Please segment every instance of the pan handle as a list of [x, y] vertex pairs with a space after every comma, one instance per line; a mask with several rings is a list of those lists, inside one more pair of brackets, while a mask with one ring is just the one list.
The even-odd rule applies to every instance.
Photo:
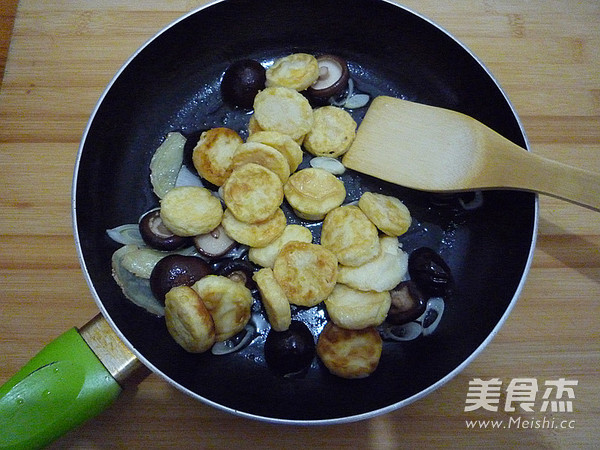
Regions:
[[[120, 382], [131, 376], [141, 364], [112, 331], [102, 316], [98, 315], [80, 330], [72, 328], [47, 345], [0, 388], [0, 449], [40, 448], [104, 410], [115, 400], [122, 390]], [[112, 354], [107, 365], [105, 352]]]

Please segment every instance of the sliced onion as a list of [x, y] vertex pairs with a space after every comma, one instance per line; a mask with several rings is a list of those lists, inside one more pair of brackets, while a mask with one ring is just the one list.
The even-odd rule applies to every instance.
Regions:
[[110, 229], [106, 230], [109, 237], [116, 242], [121, 244], [128, 245], [144, 245], [143, 239], [140, 233], [138, 224], [126, 224]]
[[346, 169], [344, 165], [338, 159], [330, 157], [326, 157], [318, 156], [320, 157], [315, 157], [310, 160], [311, 167], [315, 168], [319, 168], [327, 171], [335, 175], [340, 175], [344, 173]]
[[144, 278], [138, 277], [123, 267], [122, 262], [123, 257], [128, 253], [137, 249], [137, 246], [127, 245], [113, 253], [112, 260], [112, 275], [116, 282], [122, 290], [125, 297], [135, 304], [143, 308], [152, 314], [159, 316], [164, 316], [164, 307], [158, 301], [151, 292], [149, 280]]
[[[262, 334], [267, 333], [271, 328], [270, 324], [263, 314], [257, 311], [253, 312], [249, 323], [253, 326], [257, 333]], [[256, 306], [259, 303], [255, 303]]]
[[228, 340], [215, 343], [211, 349], [211, 353], [215, 355], [223, 355], [235, 352], [240, 350], [250, 343], [250, 342], [255, 336], [255, 330], [253, 326], [248, 323], [243, 330], [235, 336]]
[[194, 186], [203, 187], [203, 184], [201, 178], [188, 169], [185, 165], [182, 165], [177, 177], [175, 184], [175, 186]]
[[475, 191], [474, 194], [474, 198], [466, 203], [460, 196], [458, 200], [461, 206], [464, 210], [473, 210], [478, 208], [482, 206], [483, 204], [483, 195], [482, 191]]
[[423, 333], [423, 328], [420, 322], [416, 321], [412, 321], [401, 325], [393, 325], [386, 322], [381, 326], [380, 331], [383, 339], [398, 341], [409, 341], [417, 338]]
[[159, 198], [163, 198], [166, 193], [174, 187], [183, 163], [183, 155], [186, 139], [181, 133], [175, 132], [170, 132], [166, 137], [162, 144], [158, 147], [153, 156], [150, 163], [150, 179], [154, 192]]
[[[444, 300], [440, 297], [433, 297], [428, 300], [426, 310], [422, 317], [423, 331], [423, 335], [425, 336], [429, 335], [435, 331], [441, 320], [445, 307]], [[428, 324], [427, 325], [426, 321], [428, 314], [436, 313], [436, 316], [432, 323]]]
[[121, 264], [126, 270], [139, 277], [149, 279], [152, 271], [154, 267], [159, 261], [170, 253], [153, 249], [146, 247], [139, 247], [124, 254], [121, 260]]
[[206, 260], [197, 250], [194, 246], [186, 247], [172, 251], [164, 251], [158, 250], [145, 246], [136, 246], [137, 248], [129, 251], [122, 257], [121, 266], [138, 277], [149, 279], [152, 271], [157, 263], [166, 256], [174, 254], [185, 256], [192, 256], [199, 257]]
[[354, 94], [345, 101], [343, 107], [349, 109], [357, 109], [366, 106], [370, 100], [370, 96], [367, 94]]

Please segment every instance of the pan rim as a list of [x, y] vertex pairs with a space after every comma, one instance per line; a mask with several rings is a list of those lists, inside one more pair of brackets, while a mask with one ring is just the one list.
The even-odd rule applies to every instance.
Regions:
[[[458, 366], [442, 378], [425, 389], [412, 396], [390, 405], [364, 413], [327, 419], [287, 419], [249, 413], [235, 409], [213, 401], [194, 392], [172, 379], [153, 364], [131, 343], [112, 319], [93, 283], [84, 258], [77, 220], [77, 188], [81, 158], [89, 132], [101, 105], [117, 80], [137, 56], [160, 36], [189, 17], [226, 0], [214, 0], [183, 15], [162, 28], [144, 43], [122, 64], [103, 91], [91, 112], [81, 138], [75, 161], [71, 191], [71, 218], [77, 254], [84, 278], [100, 311], [113, 330], [135, 356], [148, 368], [178, 390], [203, 403], [225, 412], [241, 417], [275, 424], [294, 425], [333, 425], [354, 422], [368, 419], [400, 409], [430, 394], [444, 385], [455, 377], [477, 358], [495, 337], [508, 318], [521, 294], [531, 267], [536, 246], [539, 222], [539, 196], [535, 194], [532, 227], [532, 237], [526, 261], [517, 288], [500, 319], [482, 343]], [[512, 103], [499, 82], [484, 63], [465, 44], [444, 28], [426, 16], [412, 9], [389, 0], [378, 0], [384, 3], [397, 7], [422, 20], [440, 31], [457, 44], [480, 66], [495, 85], [505, 101], [518, 125], [520, 133], [524, 140], [526, 150], [531, 151], [529, 141], [522, 123]]]

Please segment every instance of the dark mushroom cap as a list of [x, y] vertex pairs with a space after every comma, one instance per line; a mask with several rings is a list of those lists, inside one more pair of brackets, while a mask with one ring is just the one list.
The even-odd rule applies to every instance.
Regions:
[[439, 254], [430, 248], [426, 247], [422, 247], [415, 250], [410, 254], [408, 262], [408, 269], [410, 277], [425, 294], [431, 296], [443, 296], [447, 294], [452, 284], [452, 275], [449, 267]]
[[221, 84], [221, 92], [225, 101], [235, 106], [239, 106], [245, 108], [251, 108], [254, 102], [254, 98], [259, 91], [265, 87], [266, 77], [266, 71], [262, 65], [257, 61], [249, 59], [243, 59], [235, 62], [228, 67], [224, 74]]
[[210, 268], [207, 263], [198, 257], [175, 254], [171, 254], [163, 258], [157, 263], [152, 271], [150, 278], [150, 285], [152, 293], [161, 304], [164, 304], [166, 294], [171, 288], [182, 285], [191, 286], [197, 281], [211, 273]]
[[268, 366], [275, 372], [283, 376], [288, 376], [299, 373], [307, 369], [310, 365], [315, 355], [316, 348], [313, 335], [306, 325], [302, 322], [293, 319], [288, 330], [282, 331], [276, 331], [271, 329], [267, 336], [264, 347], [265, 357]]

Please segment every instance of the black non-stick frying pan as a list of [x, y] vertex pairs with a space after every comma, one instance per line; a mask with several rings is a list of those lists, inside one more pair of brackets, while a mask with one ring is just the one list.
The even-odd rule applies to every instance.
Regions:
[[[121, 339], [146, 366], [191, 396], [235, 414], [274, 422], [322, 424], [363, 419], [406, 405], [431, 392], [462, 370], [491, 340], [511, 310], [523, 284], [535, 242], [537, 203], [535, 194], [486, 190], [481, 207], [465, 210], [457, 198], [413, 191], [349, 172], [344, 175], [349, 183], [349, 198], [363, 190], [374, 190], [397, 196], [407, 205], [413, 216], [413, 228], [400, 239], [406, 252], [425, 245], [439, 252], [451, 268], [455, 283], [439, 327], [432, 335], [407, 342], [386, 342], [378, 369], [370, 378], [347, 380], [332, 376], [316, 359], [304, 377], [284, 379], [267, 368], [262, 348], [264, 340], [258, 339], [242, 351], [222, 356], [185, 353], [168, 334], [164, 321], [127, 301], [111, 276], [111, 256], [119, 246], [108, 237], [105, 231], [118, 225], [136, 222], [141, 214], [159, 204], [149, 182], [149, 160], [168, 132], [176, 130], [193, 139], [201, 130], [224, 125], [246, 133], [249, 113], [229, 106], [221, 99], [219, 84], [225, 69], [237, 59], [252, 58], [268, 66], [276, 58], [295, 52], [335, 54], [347, 59], [356, 89], [372, 96], [383, 94], [456, 110], [474, 117], [524, 148], [528, 145], [517, 116], [500, 87], [479, 60], [444, 30], [416, 13], [382, 0], [232, 0], [217, 2], [185, 16], [155, 36], [126, 63], [105, 92], [92, 115], [82, 141], [74, 178], [73, 205], [75, 236], [85, 275], [102, 313]], [[351, 112], [359, 122], [365, 111], [364, 107]]]

